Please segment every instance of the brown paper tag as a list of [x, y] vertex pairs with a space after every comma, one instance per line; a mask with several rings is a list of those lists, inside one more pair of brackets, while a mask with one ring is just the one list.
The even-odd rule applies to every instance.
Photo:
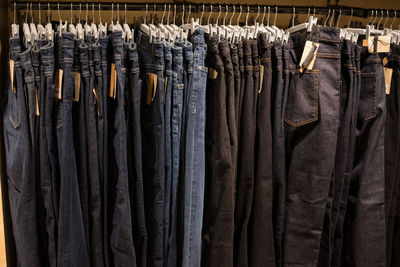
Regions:
[[368, 47], [368, 39], [364, 39], [362, 43], [363, 48], [364, 47]]
[[164, 105], [166, 103], [166, 99], [167, 89], [168, 80], [168, 76], [165, 77], [164, 90]]
[[312, 41], [307, 41], [304, 48], [302, 56], [300, 62], [300, 72], [304, 72], [304, 68], [310, 70], [312, 70], [315, 62], [317, 52], [318, 52], [319, 47], [319, 43], [311, 42]]
[[389, 68], [384, 68], [385, 85], [386, 90], [386, 94], [388, 95], [390, 94], [391, 84], [391, 80], [393, 72], [393, 70]]
[[63, 75], [63, 71], [62, 69], [58, 69], [56, 73], [55, 80], [55, 86], [54, 88], [55, 92], [54, 97], [57, 99], [62, 99], [62, 85]]
[[75, 77], [74, 86], [75, 90], [74, 91], [74, 100], [75, 102], [79, 102], [80, 94], [80, 73], [78, 72], [74, 72], [74, 79]]
[[389, 61], [387, 57], [385, 57], [382, 61], [383, 66], [385, 67], [388, 63]]
[[109, 95], [109, 96], [114, 98], [115, 100], [116, 94], [116, 87], [117, 75], [115, 67], [115, 63], [112, 63], [111, 66], [110, 82]]
[[100, 108], [98, 98], [98, 94], [97, 89], [96, 87], [92, 89], [93, 93], [95, 97], [96, 102], [97, 112], [98, 116], [100, 116]]
[[9, 61], [10, 72], [10, 76], [12, 89], [14, 92], [15, 94], [16, 92], [16, 88], [14, 84], [14, 78], [15, 62], [12, 60]]
[[260, 65], [260, 74], [259, 83], [260, 81], [258, 92], [260, 94], [262, 90], [263, 82], [264, 70], [264, 66], [262, 65]]
[[35, 115], [38, 116], [40, 115], [39, 107], [38, 98], [38, 91], [36, 86], [35, 88]]
[[215, 69], [211, 68], [209, 68], [208, 78], [211, 79], [216, 79], [218, 75], [218, 73]]
[[147, 95], [146, 104], [149, 105], [153, 102], [156, 94], [157, 86], [157, 75], [152, 73], [147, 73], [148, 77], [147, 90]]
[[[376, 52], [379, 53], [388, 53], [390, 50], [390, 46], [391, 36], [378, 36], [378, 39], [376, 43], [377, 47], [376, 48]], [[368, 39], [368, 52], [370, 53], [374, 53], [375, 51], [375, 38], [374, 36], [370, 36]]]

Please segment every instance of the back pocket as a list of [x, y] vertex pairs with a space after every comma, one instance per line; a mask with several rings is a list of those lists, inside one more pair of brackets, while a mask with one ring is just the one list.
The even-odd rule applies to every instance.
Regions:
[[370, 119], [376, 117], [376, 77], [375, 73], [361, 73], [361, 85], [360, 92], [359, 113], [359, 117], [362, 121]]
[[297, 127], [311, 123], [318, 120], [319, 113], [318, 115], [319, 81], [319, 71], [315, 70], [311, 71], [307, 71], [303, 73], [295, 73], [290, 83], [287, 99], [286, 109], [285, 116], [285, 122], [293, 127]]

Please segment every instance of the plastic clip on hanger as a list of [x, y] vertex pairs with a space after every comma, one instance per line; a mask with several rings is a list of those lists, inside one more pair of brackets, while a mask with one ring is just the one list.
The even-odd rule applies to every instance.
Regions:
[[85, 36], [90, 35], [92, 32], [92, 30], [88, 23], [88, 3], [86, 3], [86, 17], [84, 27]]
[[73, 8], [73, 4], [71, 2], [70, 7], [71, 7], [70, 10], [70, 16], [71, 20], [69, 25], [68, 27], [68, 31], [74, 34], [75, 37], [77, 37], [77, 31], [73, 23], [72, 24], [73, 18], [72, 12]]
[[14, 1], [14, 20], [12, 25], [11, 26], [11, 37], [15, 37], [19, 36], [19, 26], [20, 25], [16, 24], [16, 4]]
[[38, 5], [39, 17], [39, 23], [37, 24], [38, 38], [40, 38], [40, 39], [45, 37], [45, 28], [41, 23], [41, 6], [40, 1]]
[[50, 21], [50, 3], [48, 3], [48, 22], [45, 27], [46, 33], [46, 40], [49, 41], [53, 41], [54, 35], [54, 31], [52, 27], [52, 25]]
[[80, 20], [81, 18], [81, 2], [79, 5], [79, 11], [78, 22], [76, 26], [77, 34], [77, 36], [79, 40], [83, 40], [84, 38], [84, 34], [83, 27]]
[[114, 3], [112, 3], [112, 11], [111, 18], [111, 22], [108, 26], [108, 31], [113, 32], [114, 30], [115, 25], [114, 24]]
[[92, 22], [90, 26], [91, 27], [91, 31], [95, 39], [98, 40], [99, 35], [98, 31], [97, 26], [95, 23], [95, 18], [94, 7], [94, 3], [92, 3]]
[[34, 22], [33, 21], [32, 7], [32, 3], [30, 3], [30, 14], [31, 20], [30, 24], [31, 40], [32, 45], [34, 45], [35, 41], [38, 40], [38, 34], [36, 26]]
[[68, 20], [67, 22], [67, 19], [63, 25], [62, 21], [59, 8], [59, 4], [58, 2], [57, 7], [59, 19], [60, 22], [58, 28], [57, 26], [57, 30], [59, 34], [60, 37], [62, 34], [62, 32], [66, 31], [67, 27]]
[[123, 27], [125, 40], [128, 42], [131, 42], [133, 40], [132, 33], [132, 32], [128, 24], [127, 23], [127, 15], [126, 17], [127, 11], [127, 4], [125, 4], [125, 11], [124, 22]]
[[98, 8], [99, 16], [99, 23], [98, 27], [99, 35], [102, 35], [103, 36], [107, 34], [107, 24], [106, 22], [104, 26], [102, 23], [101, 14], [101, 5], [99, 2], [99, 10]]

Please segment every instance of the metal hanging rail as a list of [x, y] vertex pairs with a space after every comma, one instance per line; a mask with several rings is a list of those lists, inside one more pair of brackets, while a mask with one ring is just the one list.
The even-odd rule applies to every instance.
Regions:
[[[335, 5], [330, 5], [325, 7], [305, 6], [283, 6], [265, 5], [229, 5], [217, 3], [211, 3], [203, 4], [187, 2], [153, 3], [121, 2], [96, 2], [93, 9], [98, 10], [100, 4], [102, 10], [117, 10], [119, 5], [119, 11], [124, 11], [126, 6], [126, 11], [145, 11], [147, 6], [149, 12], [156, 11], [160, 12], [164, 10], [164, 5], [170, 6], [173, 11], [175, 7], [177, 12], [182, 12], [184, 7], [186, 13], [190, 10], [191, 13], [202, 12], [204, 7], [204, 12], [219, 12], [221, 6], [222, 12], [233, 12], [234, 6], [237, 13], [240, 6], [242, 6], [243, 14], [248, 12], [251, 13], [263, 12], [264, 6], [269, 6], [272, 14], [274, 14], [277, 8], [278, 14], [293, 14], [293, 10], [295, 7], [295, 14], [314, 14], [314, 10], [316, 15], [327, 15], [328, 11], [332, 15], [334, 11], [336, 17], [341, 11], [341, 15], [346, 15], [355, 17], [366, 18], [371, 15], [372, 11], [377, 11], [385, 17], [395, 17], [395, 12], [400, 15], [400, 10], [366, 9]], [[49, 8], [51, 10], [72, 10], [79, 10], [81, 4], [82, 10], [85, 9], [86, 4], [90, 5], [88, 10], [92, 10], [93, 4], [92, 2], [77, 3], [78, 2], [64, 2], [48, 1], [46, 2], [22, 1], [12, 2], [11, 6], [13, 9], [15, 4], [16, 10], [26, 10], [28, 5], [29, 9], [38, 10], [40, 5], [40, 9], [45, 11]]]

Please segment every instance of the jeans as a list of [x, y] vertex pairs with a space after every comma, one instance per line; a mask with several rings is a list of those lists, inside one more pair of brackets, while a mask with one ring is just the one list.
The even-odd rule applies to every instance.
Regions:
[[126, 69], [124, 65], [122, 35], [122, 31], [113, 31], [112, 36], [113, 60], [115, 65], [116, 75], [116, 88], [115, 99], [110, 97], [109, 108], [109, 121], [111, 126], [109, 130], [109, 139], [112, 145], [109, 150], [109, 176], [110, 174], [109, 184], [110, 210], [109, 209], [111, 221], [109, 224], [110, 230], [109, 240], [112, 256], [110, 260], [114, 263], [110, 266], [136, 266], [136, 258], [133, 240], [129, 186], [127, 160], [127, 136], [124, 103], [124, 98], [126, 75]]
[[184, 92], [183, 75], [183, 59], [182, 48], [174, 45], [172, 49], [173, 70], [172, 75], [172, 93], [171, 100], [172, 104], [171, 109], [171, 140], [172, 144], [171, 151], [171, 157], [172, 161], [171, 166], [172, 170], [170, 198], [170, 208], [169, 231], [166, 252], [167, 253], [166, 260], [167, 258], [166, 266], [178, 266], [178, 242], [177, 238], [178, 226], [178, 194], [179, 184], [182, 182], [179, 173], [180, 168], [182, 123], [183, 101]]
[[134, 243], [137, 261], [137, 265], [140, 266], [145, 267], [147, 261], [146, 257], [147, 251], [147, 232], [145, 218], [145, 211], [143, 185], [142, 159], [141, 128], [140, 116], [141, 114], [141, 90], [142, 82], [139, 76], [139, 66], [137, 46], [133, 41], [128, 46], [129, 78], [128, 76], [129, 87], [128, 112], [129, 116], [128, 121], [128, 148], [129, 154], [128, 158], [129, 162], [128, 166], [130, 175], [131, 191], [132, 219], [134, 238]]
[[206, 183], [204, 201], [203, 232], [203, 245], [202, 266], [233, 266], [234, 226], [235, 190], [235, 178], [234, 163], [232, 160], [231, 139], [227, 116], [227, 92], [224, 65], [220, 53], [218, 45], [218, 38], [212, 37], [208, 43], [208, 49], [207, 57], [208, 67], [213, 69], [217, 72], [217, 76], [208, 76], [206, 95], [206, 158], [207, 162], [206, 173]]
[[238, 173], [236, 191], [235, 226], [235, 257], [234, 262], [241, 266], [248, 266], [249, 251], [248, 246], [248, 229], [251, 209], [252, 209], [255, 167], [254, 162], [255, 131], [256, 109], [256, 94], [258, 86], [259, 65], [254, 66], [253, 63], [256, 63], [256, 55], [258, 55], [256, 48], [256, 41], [252, 40], [245, 40], [243, 44], [244, 63], [245, 67], [246, 79], [243, 97], [243, 102], [240, 117], [240, 125], [238, 129], [239, 133], [238, 154], [238, 162], [237, 171]]
[[13, 235], [16, 249], [17, 263], [20, 266], [41, 266], [41, 260], [40, 249], [38, 241], [36, 203], [35, 179], [32, 150], [30, 143], [30, 135], [28, 113], [25, 102], [25, 95], [24, 88], [27, 82], [34, 83], [33, 72], [31, 77], [24, 77], [24, 69], [31, 64], [30, 60], [22, 61], [31, 55], [29, 49], [21, 53], [20, 37], [13, 37], [9, 39], [10, 49], [10, 59], [15, 62], [14, 69], [14, 84], [10, 83], [7, 90], [8, 99], [3, 115], [4, 137], [8, 191], [11, 216], [13, 227]]
[[313, 70], [306, 70], [302, 73], [298, 71], [299, 62], [307, 36], [305, 30], [290, 35], [289, 42], [291, 46], [291, 65], [295, 66], [290, 71], [290, 84], [288, 88], [285, 116], [285, 132], [287, 183], [286, 188], [285, 218], [283, 242], [283, 266], [317, 266], [325, 209], [334, 168], [337, 136], [339, 121], [340, 73], [339, 28], [319, 27], [313, 28], [309, 36], [311, 41], [320, 43]]
[[206, 53], [206, 45], [204, 42], [204, 34], [202, 30], [195, 30], [193, 36], [193, 67], [192, 82], [191, 86], [187, 87], [186, 118], [185, 155], [184, 178], [184, 203], [183, 216], [184, 220], [183, 253], [182, 266], [200, 266], [201, 258], [201, 238], [204, 194], [205, 170], [205, 153], [204, 149], [205, 121], [205, 88], [208, 70], [204, 65], [204, 61]]
[[89, 265], [89, 257], [86, 242], [80, 202], [77, 174], [75, 151], [73, 144], [72, 111], [73, 94], [74, 88], [72, 72], [74, 41], [74, 34], [65, 31], [59, 39], [59, 61], [60, 67], [63, 71], [62, 94], [62, 99], [58, 100], [57, 107], [57, 122], [56, 126], [57, 130], [58, 156], [60, 164], [60, 203], [59, 214], [58, 237], [58, 266], [76, 266]]
[[172, 99], [172, 71], [172, 47], [169, 43], [165, 43], [164, 48], [165, 72], [165, 80], [164, 93], [165, 97], [164, 101], [165, 103], [164, 107], [165, 129], [165, 177], [164, 200], [164, 211], [163, 228], [164, 265], [166, 266], [168, 254], [168, 240], [170, 225], [170, 215], [171, 199], [172, 177], [172, 165], [173, 161], [172, 156], [172, 140], [171, 121]]
[[[364, 46], [361, 55], [361, 70], [360, 93], [356, 133], [356, 143], [353, 168], [351, 174], [349, 197], [347, 206], [345, 224], [345, 234], [343, 248], [343, 259], [342, 266], [386, 266], [386, 248], [385, 200], [384, 145], [386, 110], [386, 101], [384, 77], [382, 65], [382, 61], [378, 53], [368, 53]], [[352, 247], [351, 244], [358, 244]]]
[[266, 34], [260, 34], [258, 41], [261, 64], [264, 72], [259, 74], [263, 76], [262, 82], [260, 79], [260, 86], [256, 88], [258, 95], [258, 99], [256, 119], [255, 156], [255, 169], [254, 188], [253, 203], [250, 220], [249, 243], [250, 250], [249, 257], [249, 266], [275, 266], [274, 243], [274, 236], [272, 218], [273, 188], [272, 183], [272, 137], [271, 102], [272, 80], [272, 69], [271, 54], [272, 46], [266, 41]]
[[[164, 119], [164, 50], [164, 44], [155, 39], [151, 45], [148, 36], [141, 32], [139, 32], [137, 40], [139, 56], [141, 64], [140, 66], [141, 72], [140, 76], [142, 80], [142, 108], [141, 112], [142, 132], [142, 145], [143, 167], [144, 187], [145, 205], [147, 209], [146, 216], [146, 228], [152, 230], [148, 232], [148, 238], [147, 261], [148, 266], [163, 266], [163, 220], [164, 198], [165, 170], [165, 143], [164, 134], [165, 130]], [[153, 88], [148, 88], [150, 84], [151, 73], [156, 74], [157, 84], [155, 94], [150, 104], [146, 104], [147, 91]]]

